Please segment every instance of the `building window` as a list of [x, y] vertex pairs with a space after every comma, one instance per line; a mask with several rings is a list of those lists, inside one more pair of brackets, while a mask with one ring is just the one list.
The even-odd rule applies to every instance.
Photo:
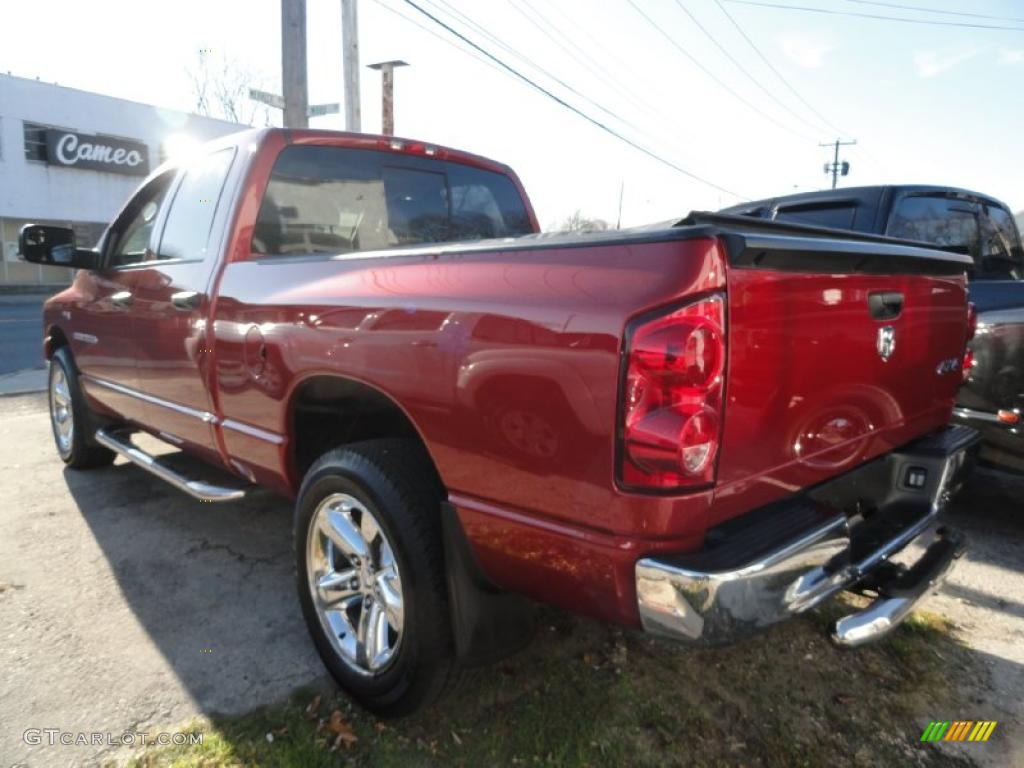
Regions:
[[26, 159], [43, 162], [47, 162], [48, 158], [46, 138], [47, 127], [31, 123], [24, 122], [24, 137], [25, 153]]

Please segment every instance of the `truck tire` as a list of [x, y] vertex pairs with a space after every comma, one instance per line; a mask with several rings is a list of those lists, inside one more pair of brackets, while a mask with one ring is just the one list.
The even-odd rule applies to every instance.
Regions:
[[48, 391], [49, 409], [53, 434], [58, 453], [67, 466], [77, 469], [83, 469], [106, 466], [112, 463], [116, 453], [93, 442], [93, 434], [96, 427], [96, 418], [86, 402], [78, 380], [77, 372], [69, 348], [61, 347], [54, 353], [50, 362]]
[[294, 532], [298, 592], [305, 620], [322, 660], [340, 686], [359, 704], [381, 717], [405, 716], [428, 705], [440, 694], [454, 668], [454, 646], [449, 615], [440, 516], [442, 490], [423, 449], [413, 441], [388, 439], [360, 442], [328, 452], [313, 464], [303, 481], [296, 506]]

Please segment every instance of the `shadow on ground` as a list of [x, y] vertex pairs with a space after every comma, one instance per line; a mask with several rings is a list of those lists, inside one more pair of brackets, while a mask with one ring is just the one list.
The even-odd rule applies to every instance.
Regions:
[[[963, 698], [964, 681], [980, 678], [1009, 663], [963, 646], [939, 617], [917, 618], [881, 644], [854, 652], [834, 650], [824, 638], [829, 612], [801, 618], [756, 639], [730, 648], [692, 651], [544, 608], [538, 638], [526, 651], [501, 664], [464, 673], [461, 682], [428, 714], [384, 726], [355, 710], [326, 685], [294, 599], [288, 502], [263, 493], [237, 504], [214, 505], [191, 500], [132, 466], [119, 465], [87, 474], [64, 472], [72, 495], [113, 570], [125, 600], [204, 713], [213, 719], [201, 727], [209, 734], [210, 764], [310, 765], [337, 761], [324, 732], [303, 712], [311, 693], [298, 703], [239, 718], [217, 714], [242, 712], [269, 703], [268, 692], [285, 679], [326, 691], [319, 713], [322, 719], [336, 706], [353, 725], [360, 741], [345, 757], [363, 765], [597, 764], [822, 765], [841, 760], [850, 765], [968, 765], [973, 757], [1011, 756], [1006, 730], [996, 730], [992, 743], [953, 750], [918, 742], [929, 720], [992, 717], [976, 685], [976, 702]], [[1015, 547], [1024, 534], [1021, 517], [1003, 514], [1002, 499], [995, 513], [973, 502], [952, 512], [975, 527], [1004, 526]], [[146, 762], [170, 760], [174, 753], [148, 754]], [[998, 599], [986, 594], [970, 596], [980, 602]], [[1008, 603], [999, 610], [1019, 611], [1019, 603]], [[266, 733], [279, 733], [271, 745]]]
[[260, 491], [240, 503], [214, 504], [195, 501], [131, 464], [120, 464], [83, 473], [65, 469], [64, 476], [74, 501], [109, 563], [126, 603], [204, 712], [242, 712], [267, 702], [270, 692], [280, 692], [282, 681], [295, 686], [324, 679], [325, 673], [308, 638], [295, 597], [291, 548], [291, 506], [288, 501]]

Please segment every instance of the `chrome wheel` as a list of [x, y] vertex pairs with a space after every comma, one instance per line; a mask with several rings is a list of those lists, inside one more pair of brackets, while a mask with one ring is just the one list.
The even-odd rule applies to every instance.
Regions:
[[403, 635], [404, 605], [401, 580], [391, 544], [375, 516], [362, 502], [348, 494], [334, 493], [322, 500], [315, 510], [307, 538], [307, 563], [308, 585], [318, 618], [335, 651], [348, 667], [361, 674], [378, 674], [394, 660]]
[[58, 362], [51, 363], [49, 394], [51, 423], [60, 454], [64, 456], [70, 453], [74, 436], [74, 425], [71, 395], [66, 375], [62, 366]]

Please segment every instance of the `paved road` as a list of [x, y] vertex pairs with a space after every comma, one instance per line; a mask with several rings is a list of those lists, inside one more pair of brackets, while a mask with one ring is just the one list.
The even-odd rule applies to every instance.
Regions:
[[[204, 713], [246, 711], [284, 698], [298, 686], [321, 683], [326, 677], [306, 634], [294, 596], [290, 546], [290, 504], [265, 494], [237, 503], [211, 506], [192, 500], [127, 463], [88, 472], [65, 471], [54, 453], [43, 395], [0, 398], [0, 766], [19, 763], [43, 767], [111, 756], [97, 747], [27, 746], [20, 735], [29, 727], [118, 734], [174, 726]], [[942, 591], [924, 605], [951, 618], [989, 672], [963, 700], [963, 712], [919, 713], [925, 718], [998, 719], [1000, 741], [969, 755], [990, 765], [1024, 765], [1021, 692], [1024, 685], [1024, 480], [979, 474], [948, 516], [970, 535], [971, 548]]]
[[54, 454], [44, 395], [0, 397], [0, 768], [23, 761], [34, 768], [94, 759], [100, 748], [28, 746], [20, 738], [26, 728], [58, 727], [71, 731], [122, 733], [156, 725], [175, 726], [202, 712], [240, 712], [284, 698], [298, 686], [323, 681], [325, 673], [308, 638], [294, 594], [290, 537], [290, 503], [268, 495], [216, 507], [193, 500], [128, 463], [83, 473], [66, 470]]
[[44, 297], [33, 295], [0, 295], [0, 375], [27, 369], [44, 367], [41, 350], [42, 328], [41, 309]]

